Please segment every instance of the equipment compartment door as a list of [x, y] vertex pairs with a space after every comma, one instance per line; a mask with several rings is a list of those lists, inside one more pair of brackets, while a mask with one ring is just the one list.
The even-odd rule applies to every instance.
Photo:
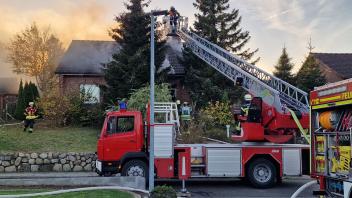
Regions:
[[288, 176], [290, 175], [292, 176], [297, 175], [301, 175], [301, 150], [297, 148], [298, 149], [283, 149], [282, 156], [283, 154], [283, 174]]
[[207, 165], [207, 175], [213, 177], [236, 177], [241, 175], [241, 149], [237, 148], [206, 148], [207, 152], [206, 151]]

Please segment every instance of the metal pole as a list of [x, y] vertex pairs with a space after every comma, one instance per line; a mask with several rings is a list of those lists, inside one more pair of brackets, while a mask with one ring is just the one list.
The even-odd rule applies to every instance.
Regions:
[[231, 137], [230, 136], [230, 125], [226, 125], [227, 138]]
[[154, 77], [155, 68], [154, 61], [154, 38], [155, 20], [155, 16], [151, 14], [151, 39], [150, 52], [151, 50], [150, 59], [150, 147], [149, 168], [149, 191], [151, 192], [154, 188]]

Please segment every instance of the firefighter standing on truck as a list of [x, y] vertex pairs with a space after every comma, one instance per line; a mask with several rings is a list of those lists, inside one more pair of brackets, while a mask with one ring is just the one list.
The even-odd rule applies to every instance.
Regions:
[[[240, 116], [246, 118], [248, 116], [249, 108], [251, 103], [252, 97], [250, 94], [246, 94], [244, 97], [244, 102], [241, 106], [241, 111]], [[238, 123], [236, 125], [236, 131], [239, 132], [241, 131], [241, 121], [242, 120], [238, 119]]]
[[33, 132], [34, 123], [35, 119], [39, 116], [36, 116], [37, 110], [38, 109], [34, 106], [34, 102], [29, 102], [29, 105], [25, 110], [24, 116], [25, 114], [26, 118], [25, 116], [24, 126], [24, 130], [22, 131], [26, 132], [28, 127], [30, 127], [29, 128], [28, 132], [31, 133]]

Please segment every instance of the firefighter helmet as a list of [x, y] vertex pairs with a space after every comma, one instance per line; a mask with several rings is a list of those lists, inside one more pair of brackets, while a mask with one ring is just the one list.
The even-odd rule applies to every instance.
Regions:
[[246, 94], [244, 97], [245, 101], [251, 101], [252, 100], [252, 96], [250, 94]]

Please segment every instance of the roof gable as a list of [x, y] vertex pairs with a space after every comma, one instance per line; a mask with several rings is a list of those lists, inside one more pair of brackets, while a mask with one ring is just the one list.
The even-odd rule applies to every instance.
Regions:
[[352, 53], [311, 53], [314, 57], [327, 66], [336, 72], [342, 77], [346, 79], [348, 78], [352, 78]]
[[104, 64], [110, 62], [112, 59], [112, 55], [116, 53], [120, 50], [120, 45], [114, 41], [102, 41], [80, 40], [73, 40], [65, 53], [58, 66], [56, 70], [56, 74], [61, 74], [96, 75], [102, 75], [103, 73], [102, 69]]

